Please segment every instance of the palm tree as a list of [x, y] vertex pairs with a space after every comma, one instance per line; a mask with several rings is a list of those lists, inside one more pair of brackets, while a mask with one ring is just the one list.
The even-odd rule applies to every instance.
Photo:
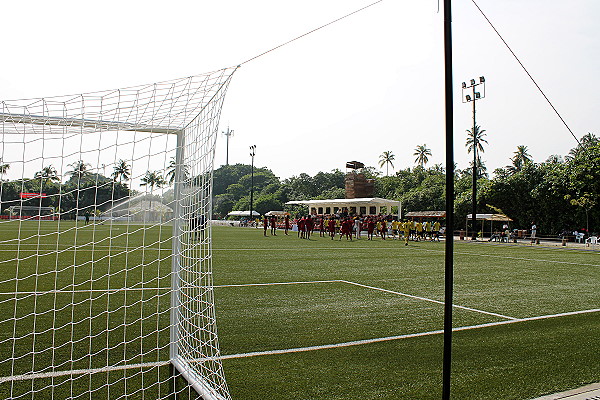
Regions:
[[39, 179], [42, 185], [51, 183], [61, 181], [56, 170], [52, 165], [48, 165], [50, 166], [43, 167], [41, 171], [36, 172], [33, 179]]
[[162, 176], [158, 171], [147, 171], [144, 177], [141, 178], [142, 183], [139, 184], [142, 186], [148, 186], [151, 193], [155, 187], [160, 188], [167, 183]]
[[[166, 177], [169, 184], [172, 185], [175, 180], [177, 168], [175, 157], [171, 157], [169, 164], [167, 167], [167, 172], [165, 177]], [[189, 167], [187, 164], [183, 164], [181, 168], [181, 180], [187, 180], [189, 177]]]
[[395, 159], [395, 155], [390, 151], [384, 151], [380, 156], [379, 162], [379, 166], [381, 167], [386, 166], [386, 176], [388, 175], [389, 169], [388, 169], [390, 164], [394, 169], [393, 161]]
[[[148, 186], [150, 189], [150, 193], [152, 193], [155, 187], [160, 188], [167, 183], [162, 176], [158, 171], [147, 171], [144, 177], [141, 178], [140, 186]], [[151, 195], [149, 204], [149, 211], [152, 212], [152, 197]]]
[[571, 160], [588, 148], [599, 143], [600, 143], [600, 139], [594, 134], [590, 132], [585, 135], [580, 139], [578, 144], [575, 148], [571, 149], [566, 157], [567, 160]]
[[413, 155], [418, 157], [415, 159], [415, 163], [419, 164], [422, 168], [429, 161], [428, 156], [432, 156], [431, 150], [426, 147], [426, 144], [422, 145], [418, 145], [415, 149], [415, 153], [413, 153]]
[[513, 172], [513, 173], [521, 171], [524, 166], [532, 162], [532, 158], [528, 151], [527, 146], [523, 145], [519, 145], [514, 153], [514, 155], [511, 159], [512, 165], [508, 167], [509, 171]]
[[[487, 171], [487, 167], [480, 157], [477, 157], [477, 179], [483, 178], [488, 176]], [[473, 168], [473, 161], [469, 162], [470, 167], [465, 172], [468, 174], [472, 174]]]
[[483, 133], [487, 130], [481, 130], [479, 126], [475, 126], [473, 134], [473, 129], [470, 130], [466, 130], [467, 134], [466, 146], [468, 149], [468, 153], [471, 153], [473, 149], [475, 143], [478, 152], [485, 152], [483, 147], [482, 142], [488, 144], [488, 142], [482, 137], [487, 136]]
[[131, 171], [130, 170], [130, 166], [125, 160], [121, 159], [120, 159], [114, 167], [114, 170], [111, 176], [113, 179], [113, 181], [119, 181], [121, 184], [123, 180], [127, 182], [130, 178]]
[[66, 172], [66, 175], [70, 175], [80, 181], [85, 177], [90, 174], [89, 168], [90, 170], [91, 166], [92, 165], [82, 162], [84, 161], [80, 160], [73, 163], [67, 165], [73, 168], [71, 171]]

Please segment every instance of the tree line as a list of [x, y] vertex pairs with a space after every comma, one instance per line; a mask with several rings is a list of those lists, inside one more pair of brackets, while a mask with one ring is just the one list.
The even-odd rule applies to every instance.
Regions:
[[[513, 227], [526, 229], [533, 220], [545, 235], [557, 234], [563, 231], [586, 229], [590, 232], [598, 232], [600, 217], [597, 207], [600, 200], [600, 140], [591, 132], [580, 139], [580, 143], [564, 156], [555, 155], [542, 162], [534, 162], [526, 146], [518, 146], [507, 166], [494, 170], [491, 178], [480, 155], [484, 152], [485, 131], [476, 126], [473, 132], [468, 131], [466, 146], [470, 153], [475, 145], [478, 151], [477, 164], [478, 197], [478, 213], [504, 213], [514, 220]], [[303, 206], [285, 206], [289, 200], [332, 199], [345, 197], [345, 173], [337, 169], [327, 172], [319, 172], [313, 176], [303, 173], [282, 180], [266, 167], [255, 167], [253, 177], [250, 164], [224, 165], [213, 171], [213, 212], [215, 218], [223, 218], [232, 210], [250, 210], [250, 195], [253, 180], [253, 209], [263, 214], [271, 210], [286, 210], [295, 213], [307, 213]], [[35, 173], [34, 178], [9, 181], [2, 180], [0, 195], [0, 211], [6, 214], [8, 206], [21, 204], [53, 207], [64, 215], [74, 217], [78, 214], [91, 213], [118, 200], [137, 193], [128, 187], [131, 176], [130, 164], [123, 160], [117, 161], [109, 177], [92, 171], [90, 165], [80, 160], [71, 164], [63, 182], [51, 165]], [[363, 168], [360, 172], [375, 180], [375, 196], [402, 201], [404, 211], [445, 210], [445, 169], [439, 164], [427, 167], [431, 152], [424, 144], [415, 149], [415, 166], [388, 173], [396, 158], [390, 150], [382, 153], [378, 167], [386, 167], [386, 176], [373, 167]], [[467, 213], [471, 213], [473, 165], [463, 170], [455, 169], [455, 212], [457, 229], [465, 229]], [[171, 185], [175, 180], [176, 161], [172, 159], [163, 170], [149, 171], [142, 177], [140, 185], [147, 187], [151, 195], [155, 189]], [[24, 200], [20, 199], [20, 192], [46, 193], [48, 198]], [[8, 172], [10, 165], [0, 161], [0, 177]], [[168, 203], [172, 197], [172, 190], [163, 195], [163, 202]], [[188, 170], [184, 167], [180, 173], [189, 178]]]
[[[111, 206], [117, 201], [137, 193], [129, 188], [127, 183], [131, 178], [131, 166], [124, 160], [119, 160], [115, 165], [109, 178], [92, 170], [91, 165], [81, 160], [68, 165], [71, 169], [66, 172], [63, 183], [55, 167], [51, 165], [46, 166], [34, 174], [34, 178], [26, 178], [14, 180], [2, 180], [0, 194], [0, 213], [7, 214], [11, 206], [22, 205], [38, 207], [51, 207], [61, 214], [61, 218], [74, 218], [78, 215], [91, 215], [96, 214]], [[151, 192], [157, 187], [162, 187], [168, 183], [162, 176], [160, 171], [148, 171], [141, 179], [141, 185], [149, 187]], [[10, 164], [4, 163], [0, 160], [0, 176], [6, 174], [10, 168]], [[21, 193], [32, 193], [42, 195], [34, 198], [21, 199]]]
[[[600, 140], [592, 133], [585, 135], [577, 146], [564, 156], [555, 155], [542, 162], [534, 162], [526, 146], [518, 146], [505, 167], [495, 169], [491, 178], [481, 156], [485, 149], [485, 131], [477, 126], [472, 134], [469, 130], [466, 145], [469, 152], [477, 145], [477, 178], [478, 186], [477, 205], [478, 213], [504, 213], [514, 220], [513, 227], [526, 229], [534, 220], [543, 235], [554, 235], [566, 231], [587, 229], [591, 232], [597, 232], [600, 225], [600, 215], [596, 207], [600, 199]], [[415, 149], [415, 166], [398, 170], [394, 173], [383, 175], [374, 167], [367, 167], [361, 170], [367, 177], [375, 179], [375, 196], [402, 201], [404, 211], [445, 210], [445, 169], [440, 165], [426, 166], [431, 152], [424, 144]], [[336, 169], [330, 172], [320, 172], [313, 176], [303, 173], [281, 181], [268, 167], [254, 169], [254, 200], [253, 209], [263, 214], [271, 210], [286, 210], [295, 213], [306, 213], [306, 208], [285, 206], [286, 201], [295, 200], [345, 198], [344, 172]], [[236, 164], [220, 167], [214, 171], [214, 212], [216, 217], [223, 217], [233, 210], [250, 210], [251, 165]], [[466, 219], [472, 208], [472, 160], [469, 168], [455, 170], [455, 212], [457, 229], [465, 229]], [[392, 152], [386, 151], [380, 157], [379, 167], [392, 166], [395, 158]]]

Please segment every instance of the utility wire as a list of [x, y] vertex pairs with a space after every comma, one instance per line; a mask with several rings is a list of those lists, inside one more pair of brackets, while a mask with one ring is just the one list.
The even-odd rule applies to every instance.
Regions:
[[581, 144], [573, 132], [549, 99], [541, 88], [523, 64], [511, 48], [486, 15], [474, 0], [471, 0], [476, 7], [508, 49], [523, 69], [540, 92], [557, 115], [570, 133], [578, 144]]
[[314, 29], [299, 36], [264, 52], [245, 61], [239, 64], [240, 66], [275, 50], [279, 48], [289, 44], [301, 38], [344, 19], [352, 15], [362, 11], [374, 5], [383, 1], [384, 0], [378, 0], [364, 7], [354, 11], [339, 18], [319, 27]]

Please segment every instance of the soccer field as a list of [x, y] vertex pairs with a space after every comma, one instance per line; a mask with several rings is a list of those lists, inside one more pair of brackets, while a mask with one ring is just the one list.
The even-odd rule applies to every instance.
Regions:
[[[310, 241], [298, 239], [295, 233], [264, 238], [261, 230], [225, 228], [215, 231], [213, 251], [219, 331], [226, 375], [232, 395], [235, 399], [345, 399], [357, 397], [367, 399], [439, 399], [441, 395], [444, 259], [444, 243], [413, 242], [407, 247], [398, 241], [388, 240], [333, 241], [315, 236]], [[458, 241], [455, 246], [455, 266], [454, 327], [461, 329], [454, 334], [452, 395], [457, 399], [526, 399], [600, 380], [600, 317], [600, 253], [578, 250], [484, 243], [474, 244]]]
[[[262, 230], [215, 226], [213, 230], [213, 267], [219, 336], [227, 381], [233, 399], [436, 399], [441, 397], [444, 243], [412, 242], [406, 248], [399, 240], [341, 241], [314, 236], [310, 241], [291, 236], [262, 237]], [[114, 398], [128, 384], [129, 398], [156, 398], [168, 395], [168, 368], [151, 363], [168, 360], [171, 251], [170, 226], [136, 230], [136, 226], [98, 225], [75, 230], [73, 223], [36, 222], [23, 223], [20, 241], [16, 229], [0, 230], [0, 292], [3, 317], [0, 326], [0, 398], [34, 389], [43, 398], [52, 392], [57, 398], [77, 397], [78, 388], [96, 388], [97, 398]], [[526, 399], [600, 380], [600, 293], [600, 252], [501, 244], [457, 242], [455, 248], [454, 347], [452, 393], [455, 399]], [[62, 375], [17, 381], [3, 378], [43, 370], [53, 360], [57, 367], [46, 372], [88, 370], [114, 364], [139, 367], [78, 374], [74, 380]], [[61, 243], [75, 243], [79, 246], [48, 252], [43, 258], [34, 254], [36, 248], [58, 249]], [[135, 258], [136, 269], [119, 270], [126, 258]], [[84, 339], [73, 342], [78, 328], [84, 331]], [[25, 354], [15, 362], [12, 354]], [[51, 333], [63, 329], [64, 337]], [[56, 259], [63, 270], [54, 269]]]

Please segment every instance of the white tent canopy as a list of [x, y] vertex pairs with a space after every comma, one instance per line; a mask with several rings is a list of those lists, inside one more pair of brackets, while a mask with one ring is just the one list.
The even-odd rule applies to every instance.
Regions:
[[265, 212], [265, 216], [275, 216], [280, 217], [289, 216], [290, 214], [289, 212], [273, 210], [266, 213]]
[[382, 212], [384, 207], [387, 214], [391, 214], [391, 207], [398, 207], [398, 216], [401, 217], [401, 202], [399, 201], [380, 198], [354, 198], [352, 199], [338, 199], [316, 200], [308, 200], [290, 201], [285, 204], [292, 205], [304, 205], [308, 206], [311, 214], [333, 214], [340, 210], [345, 209], [358, 214], [367, 215], [376, 215]]
[[[228, 216], [246, 217], [250, 217], [250, 211], [246, 210], [244, 211], [231, 211], [231, 212], [226, 215]], [[262, 215], [256, 211], [253, 210], [251, 215], [256, 217]]]

